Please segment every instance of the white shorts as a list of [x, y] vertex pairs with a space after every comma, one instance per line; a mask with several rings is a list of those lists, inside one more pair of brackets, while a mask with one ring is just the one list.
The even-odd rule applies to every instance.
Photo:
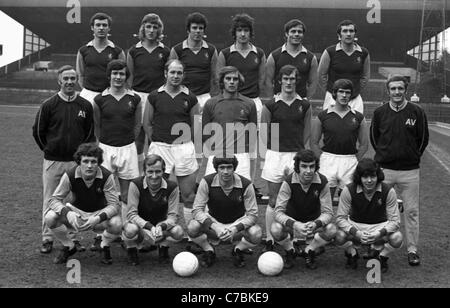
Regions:
[[[363, 101], [361, 95], [358, 95], [358, 96], [351, 100], [350, 99], [349, 105], [352, 109], [357, 111], [363, 114], [364, 108]], [[331, 105], [335, 105], [336, 102], [335, 101], [333, 98], [331, 93], [327, 91], [325, 97], [323, 106], [323, 110], [328, 109], [329, 106]]]
[[131, 180], [140, 176], [138, 164], [138, 158], [136, 146], [134, 142], [128, 145], [120, 147], [110, 146], [105, 144], [99, 143], [99, 147], [104, 151], [103, 156], [103, 166], [119, 178], [127, 180]]
[[[200, 131], [201, 133], [202, 127], [202, 118], [203, 110], [207, 100], [209, 100], [211, 97], [212, 96], [208, 93], [204, 93], [206, 94], [199, 95], [197, 96], [199, 113], [193, 117], [195, 117], [195, 122], [199, 125], [198, 128], [196, 128], [194, 127], [196, 131]], [[200, 146], [196, 149], [198, 150], [197, 153], [202, 153], [201, 148], [201, 146]], [[198, 140], [201, 141], [201, 134], [199, 137], [195, 136], [200, 139]], [[202, 142], [198, 143], [201, 144], [201, 143]]]
[[[250, 157], [249, 153], [240, 153], [238, 154], [234, 154], [236, 157], [238, 161], [238, 165], [235, 172], [240, 175], [248, 179], [250, 179]], [[206, 167], [205, 176], [211, 174], [216, 173], [216, 171], [214, 168], [213, 164], [213, 160], [214, 156], [209, 156], [208, 159], [207, 165]]]
[[140, 92], [133, 90], [135, 94], [139, 95], [139, 96], [141, 99], [142, 114], [141, 123], [143, 123], [144, 116], [144, 112], [148, 96], [149, 96], [149, 93], [144, 92]]
[[252, 99], [254, 102], [256, 107], [257, 115], [257, 123], [258, 129], [259, 129], [261, 122], [261, 118], [263, 106], [261, 99], [258, 97]]
[[264, 167], [262, 171], [261, 178], [268, 181], [275, 183], [282, 183], [285, 177], [294, 171], [294, 158], [296, 154], [295, 152], [279, 152], [268, 150], [266, 152]]
[[83, 98], [87, 100], [93, 105], [94, 105], [94, 98], [101, 92], [97, 92], [93, 91], [83, 88], [80, 93], [79, 95]]
[[200, 109], [200, 114], [202, 114], [203, 107], [205, 106], [207, 100], [211, 98], [211, 95], [209, 93], [206, 93], [196, 96]]
[[357, 166], [358, 162], [355, 155], [340, 155], [323, 152], [320, 158], [320, 168], [319, 172], [327, 177], [330, 188], [338, 187], [342, 190], [345, 186], [353, 181], [353, 174]]
[[166, 166], [165, 173], [170, 174], [174, 171], [175, 176], [185, 176], [190, 175], [196, 172], [198, 168], [198, 163], [197, 163], [194, 145], [192, 142], [181, 144], [169, 144], [161, 142], [152, 142], [149, 147], [148, 154], [156, 154], [160, 156], [164, 159]]
[[353, 221], [349, 218], [348, 217], [348, 222], [359, 231], [371, 233], [378, 231], [384, 228], [385, 228], [388, 223], [388, 221], [376, 224], [370, 224], [358, 223]]

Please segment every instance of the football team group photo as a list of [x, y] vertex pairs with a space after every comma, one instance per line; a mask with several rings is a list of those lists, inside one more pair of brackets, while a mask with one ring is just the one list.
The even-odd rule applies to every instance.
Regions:
[[[185, 7], [174, 26], [170, 12], [151, 7], [141, 11], [134, 29], [119, 26], [121, 18], [107, 7], [89, 11], [77, 28], [90, 39], [67, 51], [73, 60], [52, 67], [51, 89], [32, 92], [41, 95], [33, 104], [27, 90], [12, 90], [0, 83], [0, 117], [3, 122], [1, 140], [10, 158], [0, 169], [4, 169], [3, 181], [20, 190], [7, 196], [4, 210], [6, 250], [0, 256], [16, 256], [5, 262], [5, 279], [0, 286], [163, 287], [276, 287], [448, 287], [448, 233], [446, 229], [450, 163], [450, 111], [444, 102], [435, 102], [417, 89], [417, 75], [406, 73], [406, 64], [395, 64], [401, 68], [383, 70], [380, 63], [398, 63], [387, 40], [372, 50], [364, 42], [374, 43], [359, 18], [339, 7], [339, 14], [329, 13], [334, 22], [330, 36], [317, 37], [312, 19], [281, 14], [275, 23], [254, 16], [256, 11], [235, 8], [217, 25], [218, 16], [201, 7]], [[261, 24], [276, 25], [276, 39], [260, 28]], [[51, 72], [33, 71], [37, 83]], [[395, 31], [384, 33], [400, 42], [403, 34]], [[275, 48], [257, 42], [280, 41]], [[381, 14], [380, 31], [389, 29]], [[21, 125], [17, 131], [8, 133], [8, 125]], [[115, 39], [116, 32], [133, 39]], [[309, 41], [319, 40], [320, 50]], [[174, 42], [175, 33], [185, 38]], [[15, 218], [9, 223], [5, 221], [8, 214]], [[32, 265], [20, 266], [28, 258]], [[12, 137], [24, 139], [17, 145]], [[380, 49], [386, 56], [381, 62]]]

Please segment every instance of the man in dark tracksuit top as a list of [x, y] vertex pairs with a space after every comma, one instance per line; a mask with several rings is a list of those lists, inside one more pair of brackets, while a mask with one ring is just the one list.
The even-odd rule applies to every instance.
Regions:
[[339, 205], [336, 220], [339, 229], [336, 235], [336, 244], [344, 248], [347, 259], [346, 267], [356, 269], [359, 256], [358, 252], [353, 244], [361, 244], [370, 245], [374, 252], [373, 257], [378, 258], [381, 264], [381, 269], [384, 274], [388, 269], [388, 254], [401, 247], [403, 239], [402, 235], [399, 230], [400, 224], [400, 218], [395, 190], [390, 186], [384, 183], [384, 175], [379, 165], [372, 159], [364, 158], [358, 164], [353, 177], [353, 182], [345, 187], [340, 196]]
[[95, 141], [92, 105], [75, 92], [75, 85], [77, 81], [77, 75], [74, 68], [70, 66], [63, 66], [58, 71], [58, 82], [60, 86], [60, 91], [56, 94], [45, 101], [42, 105], [37, 114], [33, 128], [33, 136], [37, 144], [44, 153], [43, 172], [42, 178], [43, 184], [42, 240], [43, 244], [40, 251], [43, 253], [51, 253], [53, 242], [53, 235], [45, 223], [44, 218], [48, 210], [48, 201], [56, 188], [63, 174], [76, 165], [73, 161], [73, 155], [80, 143]]
[[[49, 203], [50, 209], [45, 217], [46, 222], [57, 239], [64, 245], [60, 253], [53, 261], [57, 264], [66, 263], [68, 258], [76, 252], [76, 248], [68, 236], [68, 230], [83, 231], [92, 230], [96, 232], [102, 232], [101, 246], [103, 253], [102, 264], [112, 264], [112, 259], [110, 253], [110, 245], [120, 234], [122, 227], [120, 215], [120, 205], [117, 191], [115, 186], [114, 177], [110, 172], [101, 166], [103, 151], [94, 143], [80, 144], [73, 158], [77, 165], [64, 174]], [[70, 195], [70, 203], [64, 203]]]
[[159, 246], [159, 262], [165, 262], [169, 261], [168, 249], [170, 242], [167, 238], [177, 241], [182, 239], [184, 233], [182, 227], [177, 224], [178, 216], [179, 190], [178, 186], [175, 182], [164, 179], [165, 163], [161, 156], [154, 154], [148, 154], [144, 160], [144, 176], [134, 180], [130, 183], [126, 211], [126, 220], [123, 233], [128, 252], [129, 262], [133, 265], [138, 265], [139, 261], [136, 249], [146, 243]]
[[405, 212], [405, 229], [409, 264], [413, 266], [421, 264], [417, 250], [419, 235], [419, 190], [420, 174], [419, 169], [420, 159], [428, 143], [429, 138], [428, 125], [426, 115], [420, 106], [406, 100], [406, 94], [408, 83], [405, 77], [399, 75], [395, 75], [387, 80], [387, 90], [390, 98], [389, 102], [376, 109], [372, 118], [370, 140], [376, 152], [375, 159], [382, 167], [385, 175], [385, 183], [394, 185], [403, 200]]
[[243, 251], [256, 246], [261, 241], [262, 230], [257, 224], [258, 209], [254, 190], [250, 180], [235, 173], [238, 162], [235, 156], [231, 157], [214, 157], [213, 162], [216, 173], [205, 176], [200, 183], [194, 203], [193, 212], [194, 219], [188, 224], [188, 232], [193, 241], [201, 247], [204, 251], [201, 262], [202, 266], [210, 267], [215, 261], [215, 251], [208, 239], [215, 245], [221, 242], [232, 242], [242, 236], [240, 242], [233, 247], [232, 253], [234, 266], [239, 267], [245, 266]]
[[294, 172], [287, 177], [283, 182], [276, 201], [275, 212], [275, 221], [271, 227], [271, 231], [273, 238], [286, 250], [286, 257], [285, 268], [292, 268], [294, 265], [295, 252], [293, 244], [294, 239], [304, 241], [313, 238], [301, 254], [305, 257], [306, 265], [309, 269], [316, 269], [315, 256], [319, 249], [329, 243], [334, 238], [336, 231], [335, 225], [331, 223], [333, 215], [330, 190], [326, 177], [316, 171], [319, 169], [319, 160], [311, 150], [301, 150], [294, 158]]

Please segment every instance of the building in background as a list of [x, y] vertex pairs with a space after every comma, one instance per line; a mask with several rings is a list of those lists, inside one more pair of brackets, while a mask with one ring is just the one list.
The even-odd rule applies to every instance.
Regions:
[[0, 47], [0, 67], [20, 59], [25, 55], [23, 54], [24, 42], [23, 38], [24, 32], [24, 27], [19, 23], [10, 17], [0, 10], [0, 27], [3, 31], [0, 31], [0, 45], [3, 47]]

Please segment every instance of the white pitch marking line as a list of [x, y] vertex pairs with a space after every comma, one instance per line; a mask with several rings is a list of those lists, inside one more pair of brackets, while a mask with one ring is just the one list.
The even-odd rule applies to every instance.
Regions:
[[4, 115], [17, 116], [28, 116], [32, 117], [36, 116], [34, 114], [26, 113], [22, 113], [6, 112], [1, 112], [0, 110], [0, 115]]
[[40, 105], [0, 105], [0, 107], [13, 108], [32, 108], [36, 109], [40, 108]]
[[[430, 143], [427, 149], [428, 153], [442, 165], [446, 171], [450, 174], [450, 166], [447, 164], [442, 160], [440, 158], [437, 154], [433, 153], [436, 151], [437, 152], [445, 152], [442, 150], [437, 146], [432, 143]], [[432, 151], [433, 150], [435, 151]]]

